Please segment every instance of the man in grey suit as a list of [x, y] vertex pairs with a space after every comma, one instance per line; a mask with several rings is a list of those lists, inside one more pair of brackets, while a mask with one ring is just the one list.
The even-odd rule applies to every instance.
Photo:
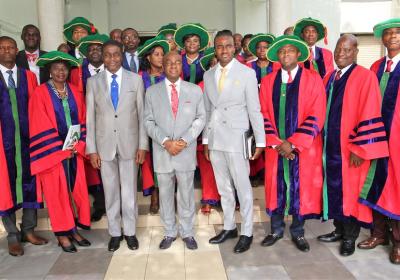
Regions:
[[[152, 86], [147, 90], [145, 100], [145, 125], [148, 135], [153, 139], [153, 162], [159, 185], [160, 199], [160, 213], [165, 229], [165, 235], [160, 244], [160, 250], [169, 248], [179, 232], [188, 249], [197, 249], [197, 244], [194, 238], [195, 201], [194, 194], [194, 172], [196, 168], [196, 153], [197, 139], [204, 127], [206, 115], [204, 105], [203, 95], [199, 86], [183, 81], [180, 77], [182, 70], [182, 56], [173, 51], [166, 54], [163, 59], [163, 66], [166, 76], [165, 81]], [[179, 231], [175, 221], [175, 208], [174, 204], [175, 186], [175, 180], [178, 184], [177, 199], [179, 222]]]
[[138, 165], [143, 163], [148, 145], [148, 138], [146, 134], [143, 121], [144, 109], [144, 89], [142, 79], [136, 74], [123, 69], [122, 64], [123, 55], [122, 46], [119, 42], [111, 40], [103, 44], [103, 59], [106, 70], [88, 79], [86, 96], [87, 114], [86, 124], [87, 128], [86, 151], [94, 168], [100, 169], [104, 186], [106, 210], [108, 221], [108, 229], [111, 236], [108, 246], [108, 251], [114, 251], [118, 249], [122, 239], [121, 228], [121, 211], [123, 230], [128, 247], [132, 250], [137, 249], [139, 245], [135, 235], [137, 214], [137, 206], [136, 202]]
[[242, 219], [241, 230], [241, 235], [234, 249], [234, 253], [240, 253], [249, 249], [252, 242], [253, 228], [253, 196], [249, 176], [249, 162], [244, 158], [243, 135], [250, 127], [250, 123], [254, 134], [257, 148], [252, 159], [257, 159], [261, 154], [265, 145], [265, 137], [263, 117], [260, 111], [257, 82], [255, 72], [233, 58], [235, 50], [232, 33], [228, 30], [219, 31], [214, 40], [215, 52], [219, 63], [204, 74], [204, 95], [207, 118], [207, 122], [203, 134], [203, 140], [205, 155], [207, 159], [211, 160], [224, 213], [224, 230], [209, 240], [211, 244], [219, 244], [230, 238], [234, 238], [238, 235], [235, 222], [235, 188], [236, 188], [240, 204], [240, 210]]

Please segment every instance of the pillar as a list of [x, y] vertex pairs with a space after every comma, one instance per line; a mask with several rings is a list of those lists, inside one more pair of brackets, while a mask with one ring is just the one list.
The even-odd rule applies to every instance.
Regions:
[[64, 0], [37, 0], [38, 23], [41, 33], [41, 48], [47, 51], [56, 50], [59, 45], [64, 41], [63, 35], [64, 15]]

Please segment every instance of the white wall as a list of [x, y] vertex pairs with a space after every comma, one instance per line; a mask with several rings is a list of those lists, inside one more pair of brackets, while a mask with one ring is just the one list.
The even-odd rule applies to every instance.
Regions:
[[267, 0], [234, 0], [234, 15], [235, 13], [233, 31], [243, 34], [250, 33], [256, 34], [257, 33], [263, 33], [267, 32], [268, 28], [267, 13]]
[[347, 1], [341, 3], [341, 25], [340, 29], [342, 33], [372, 33], [374, 25], [380, 22], [388, 19], [392, 17], [392, 1], [372, 1], [361, 3], [358, 1]]

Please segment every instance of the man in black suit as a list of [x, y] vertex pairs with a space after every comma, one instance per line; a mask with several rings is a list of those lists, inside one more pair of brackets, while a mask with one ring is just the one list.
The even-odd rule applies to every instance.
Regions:
[[48, 81], [50, 77], [48, 71], [46, 67], [39, 68], [36, 64], [37, 58], [47, 52], [40, 50], [40, 42], [41, 40], [40, 31], [35, 25], [29, 24], [24, 26], [22, 31], [21, 38], [23, 40], [25, 49], [18, 52], [16, 59], [17, 66], [31, 71], [36, 75], [39, 84], [41, 84]]
[[135, 29], [131, 28], [127, 28], [122, 31], [122, 33], [121, 37], [124, 48], [122, 67], [127, 70], [133, 72], [138, 73], [139, 66], [140, 62], [137, 51], [137, 49], [140, 43], [140, 39], [138, 33]]

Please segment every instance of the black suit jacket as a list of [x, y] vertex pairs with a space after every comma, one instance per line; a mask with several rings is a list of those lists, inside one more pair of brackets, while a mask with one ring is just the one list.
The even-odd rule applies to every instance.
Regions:
[[[30, 70], [29, 68], [29, 64], [26, 57], [25, 52], [25, 50], [21, 50], [23, 51], [19, 51], [16, 58], [16, 62], [17, 66], [25, 69]], [[48, 81], [50, 77], [50, 75], [46, 67], [41, 67], [40, 70], [40, 84], [44, 83]], [[46, 53], [45, 51], [40, 50], [39, 53], [40, 56]]]

